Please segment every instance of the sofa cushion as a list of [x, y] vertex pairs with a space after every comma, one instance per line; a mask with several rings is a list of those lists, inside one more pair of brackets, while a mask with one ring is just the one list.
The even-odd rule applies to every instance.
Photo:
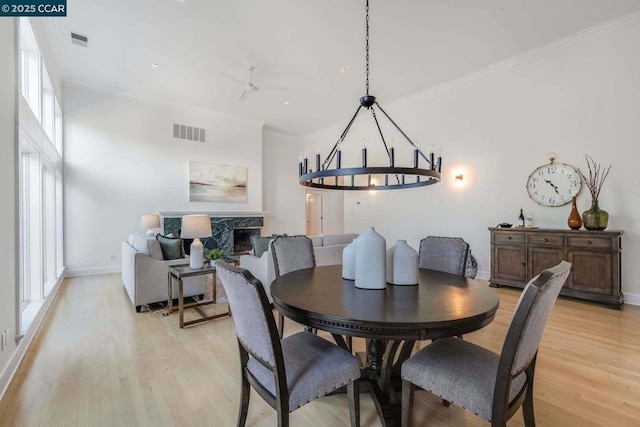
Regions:
[[323, 241], [323, 246], [344, 245], [352, 243], [353, 239], [357, 238], [359, 236], [356, 234], [343, 234], [339, 235], [322, 235]]
[[184, 258], [184, 251], [183, 242], [181, 238], [172, 238], [158, 234], [156, 238], [161, 248], [164, 260], [170, 260]]
[[149, 236], [144, 233], [133, 233], [129, 235], [127, 242], [138, 252], [149, 256], [154, 259], [159, 260], [163, 260], [163, 254], [160, 246], [158, 242], [154, 236]]
[[261, 257], [269, 248], [269, 243], [274, 237], [270, 237], [251, 236], [252, 251], [253, 255], [257, 257]]
[[312, 246], [314, 247], [318, 247], [323, 245], [323, 237], [321, 236], [309, 236], [312, 242]]

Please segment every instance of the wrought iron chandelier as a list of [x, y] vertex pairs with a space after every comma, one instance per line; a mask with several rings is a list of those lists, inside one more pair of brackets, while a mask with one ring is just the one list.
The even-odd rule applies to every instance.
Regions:
[[[370, 73], [369, 58], [369, 0], [366, 0], [366, 94], [360, 98], [360, 104], [325, 160], [321, 164], [319, 152], [315, 157], [315, 171], [310, 169], [308, 157], [301, 158], [299, 164], [299, 184], [309, 187], [328, 189], [351, 190], [377, 190], [398, 189], [418, 187], [435, 184], [441, 181], [441, 173], [442, 159], [440, 155], [436, 159], [432, 150], [427, 157], [420, 149], [393, 120], [378, 103], [375, 96], [369, 94], [369, 77]], [[367, 147], [362, 147], [362, 167], [354, 167], [342, 168], [342, 157], [341, 146], [355, 120], [363, 107], [370, 111], [387, 154], [389, 166], [369, 166], [367, 162]], [[388, 144], [380, 126], [376, 113], [376, 107], [400, 133], [413, 148], [413, 167], [395, 167], [395, 158], [394, 147]], [[375, 183], [373, 176], [384, 176], [384, 184], [380, 185]], [[426, 168], [420, 168], [420, 157], [426, 162]]]

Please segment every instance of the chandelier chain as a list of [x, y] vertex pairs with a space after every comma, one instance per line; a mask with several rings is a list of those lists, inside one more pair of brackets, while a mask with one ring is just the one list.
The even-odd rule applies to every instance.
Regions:
[[366, 0], [366, 39], [365, 37], [366, 43], [366, 94], [369, 95], [369, 76], [370, 72], [369, 63], [369, 0]]

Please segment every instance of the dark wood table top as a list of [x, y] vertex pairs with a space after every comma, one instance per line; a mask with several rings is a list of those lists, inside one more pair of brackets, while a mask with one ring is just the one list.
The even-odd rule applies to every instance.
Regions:
[[215, 273], [216, 270], [215, 263], [205, 262], [202, 268], [198, 269], [192, 269], [189, 264], [181, 264], [177, 265], [169, 266], [169, 273], [173, 276], [178, 279], [206, 274]]
[[335, 265], [295, 271], [277, 278], [270, 286], [274, 305], [286, 316], [300, 323], [337, 334], [369, 338], [401, 340], [425, 340], [465, 334], [480, 329], [492, 321], [499, 304], [498, 294], [484, 282], [432, 270], [420, 269], [419, 285], [407, 286], [388, 285], [384, 290], [357, 289], [352, 281], [341, 279], [342, 265]]

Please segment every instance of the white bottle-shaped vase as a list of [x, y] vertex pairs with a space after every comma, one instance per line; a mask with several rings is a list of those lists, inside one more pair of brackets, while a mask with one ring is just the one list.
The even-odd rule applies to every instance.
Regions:
[[391, 284], [398, 285], [414, 285], [418, 284], [418, 255], [417, 251], [407, 244], [406, 240], [398, 240], [396, 244], [387, 251], [386, 256], [386, 281]]
[[368, 227], [368, 229], [357, 238], [355, 245], [356, 249], [355, 264], [355, 287], [365, 289], [384, 289], [386, 286], [386, 277], [385, 273], [386, 265], [385, 259], [386, 255], [386, 242], [384, 238], [375, 231], [374, 227]]
[[342, 275], [343, 279], [351, 280], [355, 280], [355, 274], [356, 252], [356, 239], [353, 239], [352, 243], [351, 243], [344, 247], [342, 255]]

